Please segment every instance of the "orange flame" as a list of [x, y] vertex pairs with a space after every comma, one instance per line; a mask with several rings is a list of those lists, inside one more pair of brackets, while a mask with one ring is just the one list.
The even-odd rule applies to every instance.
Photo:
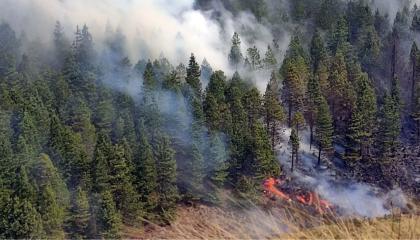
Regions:
[[[327, 211], [330, 210], [334, 206], [326, 200], [320, 198], [318, 194], [313, 192], [308, 192], [306, 193], [294, 196], [295, 201], [296, 201], [304, 205], [310, 206], [316, 209], [320, 214], [324, 214], [326, 210]], [[285, 193], [279, 190], [276, 186], [276, 184], [280, 183], [282, 183], [277, 180], [273, 178], [270, 178], [264, 181], [264, 183], [265, 193], [269, 193], [275, 196], [277, 196], [284, 200], [291, 201], [292, 199]]]
[[285, 200], [290, 200], [290, 197], [276, 188], [275, 185], [277, 181], [273, 178], [269, 178], [264, 182], [264, 186], [266, 190], [267, 191]]

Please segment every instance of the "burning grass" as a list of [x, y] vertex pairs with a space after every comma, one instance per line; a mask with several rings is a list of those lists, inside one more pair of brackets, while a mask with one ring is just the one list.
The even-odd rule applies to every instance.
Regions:
[[[411, 214], [402, 214], [400, 210], [394, 209], [391, 215], [381, 218], [372, 219], [364, 218], [353, 218], [340, 216], [339, 212], [332, 210], [327, 213], [320, 213], [317, 208], [300, 202], [293, 197], [272, 199], [264, 196], [258, 206], [254, 204], [233, 199], [230, 193], [225, 193], [222, 198], [223, 206], [208, 206], [204, 205], [190, 206], [180, 206], [177, 213], [177, 220], [169, 226], [160, 226], [152, 224], [140, 230], [128, 227], [124, 228], [125, 238], [156, 239], [334, 239], [420, 239], [420, 216], [415, 208], [411, 208]], [[283, 192], [284, 196], [290, 195]]]

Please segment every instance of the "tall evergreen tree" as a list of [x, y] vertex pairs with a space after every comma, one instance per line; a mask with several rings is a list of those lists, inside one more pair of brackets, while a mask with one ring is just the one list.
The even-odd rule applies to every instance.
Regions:
[[173, 220], [175, 216], [176, 203], [179, 197], [176, 182], [176, 176], [177, 166], [176, 161], [174, 158], [174, 150], [171, 148], [169, 138], [161, 134], [158, 139], [155, 152], [157, 163], [157, 170], [158, 174], [157, 179], [157, 190], [159, 198], [157, 210], [160, 215], [163, 222], [167, 222]]
[[279, 128], [281, 124], [285, 117], [283, 108], [279, 101], [278, 90], [279, 86], [274, 72], [272, 72], [270, 81], [267, 86], [266, 91], [264, 95], [263, 105], [264, 111], [264, 116], [267, 132], [271, 140], [272, 149], [274, 149], [276, 142], [279, 137]]
[[322, 164], [321, 163], [321, 155], [322, 151], [328, 150], [332, 148], [333, 128], [332, 124], [332, 120], [330, 112], [329, 107], [325, 99], [326, 98], [320, 98], [318, 109], [317, 117], [315, 134], [317, 141], [319, 150], [318, 157], [318, 165]]
[[242, 64], [243, 60], [243, 56], [241, 52], [241, 41], [238, 33], [235, 32], [233, 35], [231, 42], [232, 45], [231, 48], [229, 55], [229, 61], [231, 65], [237, 69], [238, 69], [239, 65]]
[[189, 59], [189, 64], [187, 70], [187, 74], [186, 81], [190, 86], [193, 90], [194, 92], [197, 96], [201, 96], [202, 92], [202, 85], [200, 80], [201, 74], [200, 67], [196, 61], [194, 54], [191, 54], [190, 61]]
[[290, 144], [292, 149], [291, 164], [291, 172], [295, 171], [294, 170], [294, 163], [298, 164], [299, 154], [299, 147], [300, 141], [296, 130], [293, 128], [291, 132], [289, 143]]

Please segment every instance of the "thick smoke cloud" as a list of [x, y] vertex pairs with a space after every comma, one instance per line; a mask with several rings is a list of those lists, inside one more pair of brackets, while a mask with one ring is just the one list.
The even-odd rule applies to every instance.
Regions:
[[210, 16], [213, 12], [204, 12], [194, 9], [194, 0], [182, 0], [178, 1], [164, 0], [124, 0], [118, 1], [106, 0], [3, 0], [0, 12], [1, 20], [8, 22], [18, 33], [24, 32], [29, 39], [37, 39], [48, 44], [52, 38], [52, 31], [56, 21], [60, 21], [64, 28], [68, 37], [72, 37], [76, 26], [86, 24], [92, 33], [97, 49], [101, 50], [108, 29], [117, 30], [125, 36], [125, 50], [132, 61], [137, 61], [138, 59], [157, 58], [162, 54], [170, 60], [174, 65], [180, 62], [187, 62], [190, 53], [194, 53], [199, 61], [206, 58], [214, 69], [222, 69], [229, 72], [227, 56], [230, 45], [230, 39], [234, 31], [244, 32], [243, 42], [243, 50], [250, 46], [256, 45], [261, 51], [265, 51], [266, 47], [273, 39], [269, 29], [258, 23], [250, 13], [242, 13], [234, 17], [219, 5], [218, 13], [222, 15], [220, 22], [213, 20]]
[[407, 6], [411, 8], [414, 4], [417, 4], [417, 6], [420, 6], [420, 0], [371, 0], [370, 2], [372, 7], [379, 10], [380, 12], [384, 14], [384, 13], [388, 14], [389, 18], [390, 21], [393, 22], [398, 11], [402, 10], [405, 6]]

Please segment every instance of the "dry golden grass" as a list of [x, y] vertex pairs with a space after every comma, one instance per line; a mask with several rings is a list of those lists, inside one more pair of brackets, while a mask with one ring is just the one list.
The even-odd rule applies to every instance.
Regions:
[[334, 215], [333, 213], [322, 216], [310, 209], [303, 208], [299, 204], [283, 202], [275, 202], [267, 201], [264, 207], [248, 204], [246, 207], [237, 203], [222, 207], [212, 207], [200, 205], [194, 207], [180, 206], [177, 213], [177, 220], [169, 226], [164, 227], [152, 224], [142, 229], [125, 227], [123, 238], [150, 239], [367, 239], [420, 239], [420, 217], [416, 209], [412, 209], [412, 214], [395, 213], [389, 216], [378, 219], [344, 219]]

